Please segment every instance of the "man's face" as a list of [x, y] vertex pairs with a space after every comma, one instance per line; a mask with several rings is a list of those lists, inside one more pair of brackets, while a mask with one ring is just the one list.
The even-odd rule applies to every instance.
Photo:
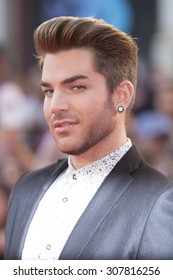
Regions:
[[45, 95], [44, 106], [44, 113], [51, 132], [60, 150], [65, 153], [73, 155], [79, 155], [86, 152], [91, 149], [96, 152], [97, 148], [106, 147], [115, 130], [115, 121], [116, 111], [113, 102], [112, 94], [108, 91], [106, 83], [105, 77], [94, 70], [93, 63], [93, 56], [90, 51], [81, 49], [74, 49], [66, 51], [62, 51], [55, 54], [46, 54], [43, 67], [41, 85]]

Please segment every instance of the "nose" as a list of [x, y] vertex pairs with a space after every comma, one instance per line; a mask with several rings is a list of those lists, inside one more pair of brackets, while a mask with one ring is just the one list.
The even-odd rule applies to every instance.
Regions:
[[51, 99], [51, 112], [52, 114], [56, 114], [63, 111], [68, 111], [69, 107], [69, 102], [66, 95], [64, 94], [66, 93], [62, 93], [59, 91], [54, 91], [53, 95]]

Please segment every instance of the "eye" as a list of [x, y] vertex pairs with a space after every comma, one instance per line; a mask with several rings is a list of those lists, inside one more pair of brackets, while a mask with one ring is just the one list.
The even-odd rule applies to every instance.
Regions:
[[42, 90], [45, 97], [51, 97], [53, 95], [54, 91], [53, 89], [45, 89], [47, 90]]
[[86, 87], [82, 85], [76, 85], [74, 86], [73, 86], [69, 89], [72, 91], [76, 92], [80, 92], [86, 89]]

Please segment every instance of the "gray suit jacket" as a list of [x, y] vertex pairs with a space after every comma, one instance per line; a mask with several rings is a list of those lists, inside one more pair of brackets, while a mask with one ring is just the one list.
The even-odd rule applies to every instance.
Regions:
[[[69, 237], [60, 255], [60, 259], [97, 259], [107, 259], [111, 260], [120, 259], [173, 259], [173, 184], [164, 176], [143, 162], [133, 146], [111, 172], [104, 181], [89, 204], [84, 212], [79, 219]], [[57, 163], [25, 175], [19, 180], [14, 189], [11, 196], [6, 231], [6, 238], [5, 259], [15, 260], [21, 258], [22, 250], [29, 225], [40, 200], [53, 181], [67, 166], [67, 160], [63, 160]]]

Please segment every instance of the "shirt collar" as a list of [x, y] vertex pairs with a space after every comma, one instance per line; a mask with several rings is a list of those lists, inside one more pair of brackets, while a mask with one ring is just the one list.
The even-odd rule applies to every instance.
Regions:
[[96, 176], [96, 175], [98, 172], [102, 174], [102, 173], [107, 174], [113, 169], [120, 159], [124, 156], [127, 151], [131, 148], [132, 144], [131, 140], [128, 138], [126, 142], [120, 147], [114, 151], [104, 157], [85, 166], [81, 168], [76, 170], [72, 165], [70, 157], [68, 159], [68, 171], [73, 174], [75, 174], [72, 176], [81, 176], [79, 175], [86, 176]]

